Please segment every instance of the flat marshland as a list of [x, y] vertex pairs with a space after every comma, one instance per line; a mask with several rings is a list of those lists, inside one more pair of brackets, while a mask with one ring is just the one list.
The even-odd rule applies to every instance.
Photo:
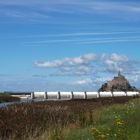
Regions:
[[140, 140], [140, 98], [124, 97], [115, 97], [113, 98], [104, 98], [88, 100], [80, 100], [58, 101], [50, 101], [34, 103], [24, 103], [16, 105], [11, 105], [4, 108], [0, 108], [0, 139], [5, 140], [66, 140], [102, 140], [100, 139], [109, 140]]

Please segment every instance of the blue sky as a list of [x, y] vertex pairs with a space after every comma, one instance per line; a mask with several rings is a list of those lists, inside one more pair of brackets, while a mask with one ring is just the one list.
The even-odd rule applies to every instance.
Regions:
[[80, 91], [85, 90], [89, 91], [98, 89], [105, 81], [112, 79], [113, 76], [117, 74], [118, 70], [121, 70], [124, 75], [128, 78], [131, 84], [139, 88], [140, 88], [140, 33], [140, 0], [61, 0], [26, 0], [22, 1], [16, 0], [1, 0], [0, 3], [0, 76], [0, 91], [51, 91], [59, 90], [64, 91], [75, 90]]

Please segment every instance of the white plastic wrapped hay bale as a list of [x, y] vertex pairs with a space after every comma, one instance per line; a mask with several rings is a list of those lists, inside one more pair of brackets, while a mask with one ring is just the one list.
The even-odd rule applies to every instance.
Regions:
[[86, 97], [86, 96], [85, 92], [73, 92], [73, 99], [85, 99]]
[[120, 92], [113, 92], [113, 96], [115, 97], [122, 96], [126, 96], [126, 92], [122, 92], [124, 91]]
[[30, 95], [31, 99], [34, 99], [34, 92], [31, 92], [31, 97]]
[[92, 99], [100, 97], [99, 96], [98, 92], [86, 92], [87, 99]]
[[45, 94], [45, 92], [34, 92], [34, 98], [44, 98]]
[[100, 92], [99, 95], [100, 93], [100, 97], [112, 97], [112, 92]]
[[128, 91], [127, 94], [127, 96], [135, 96], [139, 94], [139, 92]]
[[68, 100], [72, 99], [72, 93], [70, 92], [60, 92], [60, 96], [62, 100], [64, 99]]
[[59, 99], [59, 93], [57, 92], [47, 92], [47, 99], [51, 100], [55, 100]]

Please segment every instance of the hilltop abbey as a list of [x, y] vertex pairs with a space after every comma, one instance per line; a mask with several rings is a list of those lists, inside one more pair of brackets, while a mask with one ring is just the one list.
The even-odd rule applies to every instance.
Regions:
[[108, 83], [103, 84], [99, 90], [100, 91], [139, 91], [139, 90], [132, 86], [130, 84], [126, 78], [124, 78], [126, 77], [122, 75], [120, 71], [118, 72], [118, 76], [114, 77], [114, 79], [110, 81], [106, 82]]

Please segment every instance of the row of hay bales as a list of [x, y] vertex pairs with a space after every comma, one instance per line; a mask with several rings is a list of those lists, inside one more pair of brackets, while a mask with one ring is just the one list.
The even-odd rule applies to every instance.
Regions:
[[129, 91], [131, 92], [32, 92], [31, 95], [31, 99], [41, 98], [51, 100], [61, 100], [59, 99], [64, 100], [79, 99], [92, 99], [96, 98], [111, 97], [126, 96], [135, 96], [139, 95], [139, 92], [133, 92]]

